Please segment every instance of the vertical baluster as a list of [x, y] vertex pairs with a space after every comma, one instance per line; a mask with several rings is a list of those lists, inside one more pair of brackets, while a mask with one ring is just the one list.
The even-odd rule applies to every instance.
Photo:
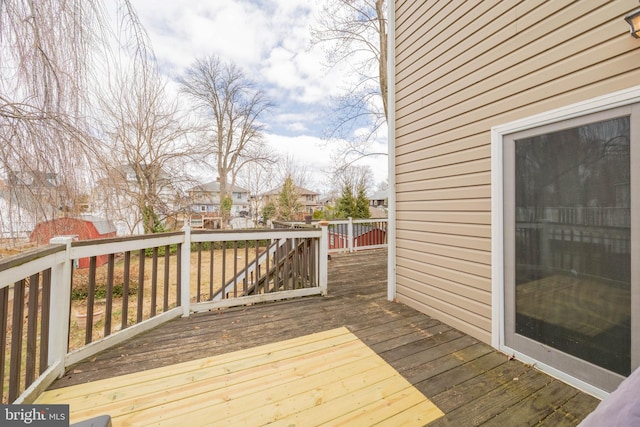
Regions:
[[311, 282], [312, 287], [317, 287], [318, 283], [317, 276], [318, 272], [317, 268], [319, 259], [317, 252], [317, 247], [321, 239], [316, 239], [314, 238], [311, 242], [311, 265], [312, 269], [311, 276], [312, 284]]
[[[50, 316], [51, 294], [51, 268], [50, 268], [42, 272], [42, 289], [41, 316], [40, 339], [40, 350], [39, 354], [40, 358], [39, 365], [39, 374], [41, 374], [48, 368], [49, 340], [49, 335], [50, 327], [49, 320]], [[0, 310], [2, 310], [2, 305], [0, 302]], [[0, 385], [2, 382], [0, 374]]]
[[299, 264], [299, 258], [298, 260], [299, 253], [299, 249], [298, 247], [299, 243], [299, 239], [293, 237], [292, 241], [293, 245], [293, 256], [292, 261], [293, 259], [292, 269], [293, 289], [297, 289], [298, 287]]
[[311, 254], [313, 244], [313, 240], [312, 238], [308, 238], [307, 240], [306, 238], [306, 248], [307, 254], [306, 269], [307, 281], [308, 287], [312, 287], [312, 279], [311, 281], [313, 259], [312, 256], [312, 252]]
[[311, 260], [311, 237], [304, 239], [304, 272], [305, 288], [311, 288], [311, 282], [310, 278], [311, 268], [310, 264]]
[[170, 264], [170, 245], [166, 245], [164, 248], [164, 262], [163, 293], [163, 310], [164, 312], [168, 311], [169, 303], [169, 286]]
[[227, 244], [226, 240], [221, 242], [222, 252], [222, 259], [221, 282], [221, 297], [222, 299], [226, 299], [226, 248]]
[[304, 288], [306, 284], [305, 283], [305, 274], [306, 252], [306, 239], [302, 237], [299, 241], [299, 278], [300, 288]]
[[[365, 238], [365, 242], [362, 246], [371, 246], [372, 244], [372, 237], [374, 233], [374, 229], [371, 223], [363, 230], [364, 233]], [[368, 229], [369, 230], [368, 232], [364, 232]]]
[[89, 344], [92, 340], [93, 328], [93, 317], [95, 297], [96, 279], [96, 257], [92, 256], [90, 259], [90, 266], [88, 282], [88, 292], [86, 312], [85, 339], [85, 344]]
[[292, 289], [289, 282], [290, 272], [290, 255], [291, 239], [286, 237], [286, 241], [283, 247], [283, 273], [284, 289], [287, 290]]
[[122, 310], [121, 329], [123, 330], [127, 328], [128, 324], [128, 302], [129, 298], [130, 278], [130, 262], [131, 254], [129, 250], [124, 253], [123, 280]]
[[202, 256], [202, 242], [198, 242], [197, 247], [197, 267], [196, 265], [197, 273], [197, 285], [196, 302], [200, 302], [201, 300], [201, 286], [202, 282], [201, 280], [201, 276]]
[[152, 253], [152, 268], [151, 291], [151, 298], [150, 317], [155, 317], [156, 313], [157, 298], [158, 276], [158, 247], [154, 247]]
[[233, 292], [234, 298], [237, 298], [238, 294], [237, 290], [237, 278], [238, 274], [237, 261], [238, 241], [234, 240], [233, 250], [234, 250], [234, 270], [233, 274], [234, 280], [233, 288], [234, 286]]
[[299, 247], [299, 278], [300, 288], [305, 288], [305, 269], [306, 253], [305, 255], [306, 247], [306, 238], [301, 238], [298, 243]]
[[105, 309], [104, 332], [105, 337], [110, 335], [112, 327], [113, 303], [114, 282], [115, 260], [115, 254], [109, 254], [107, 264], [106, 298]]
[[269, 289], [270, 277], [270, 266], [269, 249], [269, 245], [268, 240], [265, 245], [266, 246], [265, 251], [265, 277], [264, 281], [265, 285], [265, 293], [273, 291]]
[[22, 354], [23, 327], [24, 307], [24, 295], [25, 281], [24, 279], [14, 284], [12, 327], [11, 336], [11, 351], [9, 381], [9, 391], [8, 396], [9, 402], [13, 401], [18, 397], [20, 390], [20, 385]]
[[176, 269], [176, 306], [181, 306], [181, 290], [182, 282], [181, 284], [182, 256], [182, 244], [177, 244], [176, 263], [177, 268]]
[[25, 386], [26, 388], [35, 380], [36, 374], [37, 338], [38, 304], [40, 288], [40, 275], [37, 273], [29, 277], [29, 304], [27, 318], [27, 334]]
[[0, 403], [4, 403], [5, 366], [6, 364], [6, 358], [5, 351], [7, 344], [8, 310], [9, 288], [8, 286], [0, 289], [0, 367]]
[[244, 241], [245, 247], [245, 253], [244, 257], [245, 265], [244, 269], [245, 273], [243, 281], [243, 295], [248, 295], [248, 279], [249, 281], [248, 272], [248, 268], [249, 244], [247, 240]]
[[280, 278], [279, 274], [280, 260], [280, 248], [279, 241], [277, 238], [274, 243], [275, 247], [274, 254], [274, 289], [276, 290], [280, 290]]
[[209, 259], [210, 257], [209, 274], [209, 300], [213, 299], [214, 293], [214, 288], [213, 284], [214, 278], [214, 263], [215, 259], [214, 254], [214, 243], [212, 240], [210, 243]]
[[141, 323], [143, 319], [144, 295], [144, 281], [145, 259], [145, 249], [139, 249], [139, 261], [138, 284], [137, 309], [137, 314], [136, 319], [137, 323]]
[[258, 294], [259, 292], [260, 271], [259, 264], [259, 241], [255, 239], [255, 271], [254, 290], [254, 294]]

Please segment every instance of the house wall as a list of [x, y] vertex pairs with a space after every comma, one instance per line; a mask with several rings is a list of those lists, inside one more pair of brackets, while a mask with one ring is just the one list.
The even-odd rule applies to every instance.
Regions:
[[435, 317], [487, 343], [491, 342], [491, 169], [490, 128], [495, 126], [640, 84], [640, 41], [630, 36], [624, 15], [639, 6], [636, 0], [595, 1], [543, 0], [469, 0], [462, 2], [440, 1], [418, 2], [405, 0], [395, 2], [395, 100], [396, 264], [395, 283], [397, 300]]

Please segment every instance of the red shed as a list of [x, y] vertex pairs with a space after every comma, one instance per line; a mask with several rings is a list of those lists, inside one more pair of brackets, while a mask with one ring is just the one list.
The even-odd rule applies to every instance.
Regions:
[[[116, 237], [116, 228], [113, 222], [102, 218], [91, 216], [82, 216], [77, 218], [67, 217], [59, 218], [43, 222], [37, 224], [30, 237], [30, 240], [39, 244], [48, 244], [51, 238], [58, 236], [73, 236], [80, 240], [87, 240], [99, 238]], [[82, 258], [78, 260], [78, 268], [89, 268], [89, 258]], [[97, 256], [96, 262], [97, 266], [105, 264], [108, 260], [108, 255]]]

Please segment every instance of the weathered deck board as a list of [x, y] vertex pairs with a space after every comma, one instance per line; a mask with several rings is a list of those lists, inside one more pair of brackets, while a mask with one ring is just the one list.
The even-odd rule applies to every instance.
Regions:
[[71, 368], [52, 388], [56, 388], [223, 354], [342, 327], [346, 327], [445, 412], [445, 416], [432, 424], [462, 426], [498, 422], [502, 425], [575, 425], [596, 407], [599, 401], [498, 352], [488, 346], [406, 306], [386, 300], [386, 251], [382, 250], [345, 255], [333, 255], [329, 265], [329, 297], [316, 297], [199, 314], [185, 319], [177, 319]]

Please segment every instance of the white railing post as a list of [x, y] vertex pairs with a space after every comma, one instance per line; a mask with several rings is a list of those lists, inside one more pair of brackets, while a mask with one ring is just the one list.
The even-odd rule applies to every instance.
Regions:
[[348, 217], [348, 222], [349, 220], [348, 227], [348, 245], [349, 253], [353, 253], [354, 243], [353, 219], [352, 217]]
[[321, 228], [321, 235], [319, 243], [319, 271], [319, 287], [323, 296], [326, 296], [328, 291], [328, 247], [329, 243], [328, 232], [328, 221], [320, 221], [319, 224]]
[[65, 368], [65, 363], [68, 347], [70, 316], [72, 263], [70, 258], [72, 237], [56, 237], [50, 240], [50, 244], [63, 244], [66, 246], [63, 263], [52, 265], [51, 274], [51, 293], [49, 323], [49, 343], [48, 366], [52, 366], [58, 362], [56, 375], [60, 377], [64, 374]]
[[190, 291], [191, 283], [190, 285], [191, 253], [191, 230], [189, 226], [184, 226], [182, 230], [184, 234], [184, 240], [181, 252], [181, 296], [180, 300], [183, 311], [182, 317], [189, 317], [190, 313]]

